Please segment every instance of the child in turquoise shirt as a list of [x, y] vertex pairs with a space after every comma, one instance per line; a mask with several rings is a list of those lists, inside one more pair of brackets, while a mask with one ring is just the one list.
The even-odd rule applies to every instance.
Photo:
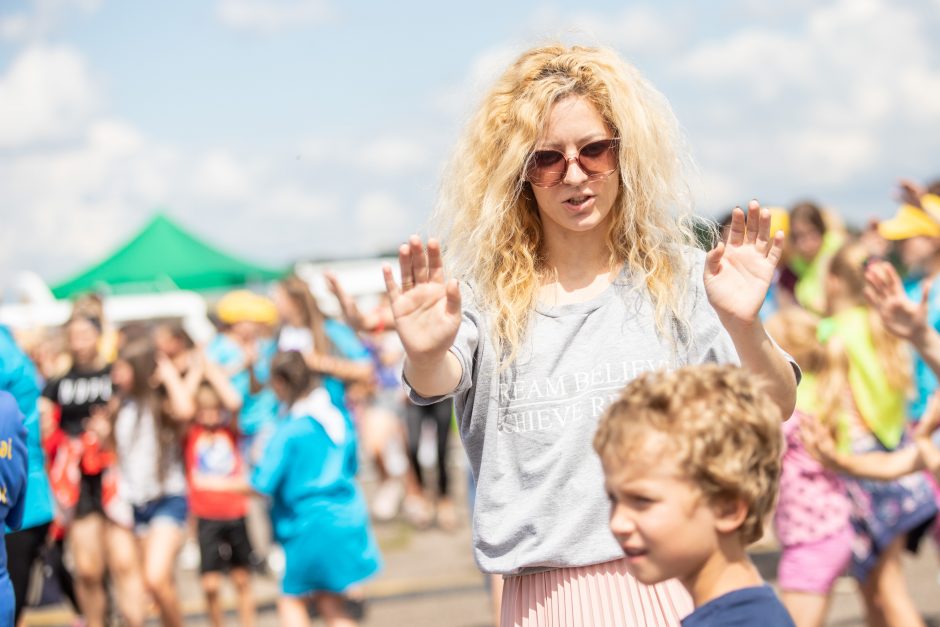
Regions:
[[271, 364], [271, 384], [280, 400], [290, 408], [288, 418], [279, 422], [251, 478], [252, 489], [271, 498], [271, 516], [276, 539], [284, 548], [286, 565], [278, 607], [281, 624], [290, 627], [309, 624], [304, 597], [313, 595], [319, 612], [328, 625], [351, 624], [341, 593], [376, 573], [381, 565], [381, 558], [369, 525], [366, 504], [354, 477], [357, 469], [356, 438], [351, 425], [331, 401], [329, 393], [322, 387], [315, 387], [315, 378], [298, 352], [279, 353]]

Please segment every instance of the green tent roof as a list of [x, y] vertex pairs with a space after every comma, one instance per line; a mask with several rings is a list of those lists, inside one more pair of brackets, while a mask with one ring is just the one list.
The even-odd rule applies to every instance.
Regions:
[[202, 291], [231, 288], [249, 283], [277, 279], [287, 272], [258, 266], [224, 253], [191, 234], [164, 215], [158, 214], [138, 234], [104, 260], [72, 278], [52, 287], [52, 291], [56, 298], [67, 298], [86, 291], [102, 291], [113, 294], [151, 293], [179, 289]]

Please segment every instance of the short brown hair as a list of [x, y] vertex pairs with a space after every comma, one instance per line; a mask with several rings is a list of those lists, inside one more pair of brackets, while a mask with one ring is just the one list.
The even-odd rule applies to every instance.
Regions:
[[748, 513], [741, 527], [742, 539], [749, 544], [761, 538], [764, 520], [774, 505], [777, 494], [783, 448], [781, 413], [749, 373], [737, 367], [711, 364], [685, 367], [675, 371], [645, 373], [632, 381], [601, 418], [594, 440], [594, 448], [607, 466], [635, 463], [636, 453], [651, 430], [662, 434], [668, 440], [674, 459], [684, 476], [696, 486], [710, 503], [740, 499], [747, 505]]

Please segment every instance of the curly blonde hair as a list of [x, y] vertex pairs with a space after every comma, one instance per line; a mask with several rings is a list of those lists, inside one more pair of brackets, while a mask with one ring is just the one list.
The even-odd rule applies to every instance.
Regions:
[[688, 157], [677, 122], [665, 98], [632, 67], [610, 49], [553, 44], [525, 51], [499, 78], [468, 125], [445, 175], [435, 221], [445, 245], [446, 262], [456, 277], [472, 283], [479, 306], [494, 316], [493, 331], [502, 356], [511, 362], [524, 336], [529, 316], [535, 304], [539, 282], [551, 272], [544, 257], [542, 224], [534, 197], [523, 175], [526, 167], [554, 104], [570, 96], [581, 96], [593, 104], [619, 140], [619, 189], [607, 235], [611, 269], [622, 263], [647, 288], [655, 307], [656, 328], [666, 338], [672, 321], [685, 322], [683, 302], [689, 276], [685, 252], [695, 241], [689, 190], [684, 178]]
[[733, 366], [708, 364], [681, 368], [675, 371], [645, 373], [633, 380], [602, 416], [594, 440], [594, 447], [608, 469], [636, 462], [636, 455], [652, 431], [662, 434], [669, 443], [669, 452], [685, 477], [697, 487], [710, 504], [740, 499], [747, 505], [748, 513], [740, 529], [742, 539], [748, 544], [760, 539], [763, 533], [763, 522], [775, 503], [781, 469], [783, 439], [779, 410], [768, 396], [746, 371]]

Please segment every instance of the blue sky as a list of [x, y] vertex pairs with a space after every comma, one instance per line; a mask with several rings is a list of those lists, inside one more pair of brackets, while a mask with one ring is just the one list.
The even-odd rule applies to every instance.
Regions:
[[695, 190], [699, 213], [712, 216], [754, 196], [769, 204], [788, 204], [808, 196], [836, 209], [853, 224], [893, 213], [893, 182], [900, 176], [940, 178], [940, 0], [791, 0], [782, 4], [756, 0], [546, 3], [526, 2], [340, 2], [333, 0], [4, 0], [0, 5], [0, 216], [0, 290], [21, 270], [32, 270], [53, 283], [97, 260], [139, 228], [158, 207], [223, 247], [260, 262], [281, 263], [300, 258], [363, 255], [391, 247], [410, 232], [421, 230], [434, 201], [441, 166], [465, 117], [498, 71], [526, 46], [552, 39], [611, 45], [636, 64], [669, 99], [686, 131], [700, 172]]

